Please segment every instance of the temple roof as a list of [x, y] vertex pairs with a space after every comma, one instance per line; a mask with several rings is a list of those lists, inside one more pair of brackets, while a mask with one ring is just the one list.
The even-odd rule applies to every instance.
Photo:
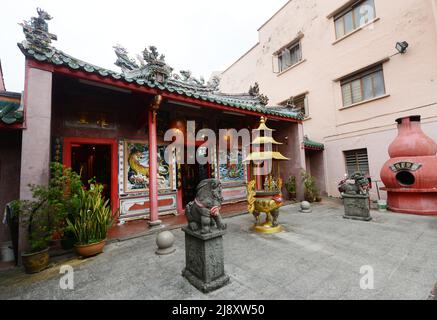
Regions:
[[308, 136], [304, 136], [304, 139], [303, 144], [305, 149], [310, 150], [323, 151], [325, 148], [324, 144], [309, 139]]
[[219, 79], [215, 76], [207, 83], [202, 79], [195, 79], [189, 71], [182, 71], [178, 74], [174, 73], [172, 68], [166, 64], [164, 55], [160, 55], [155, 47], [151, 46], [143, 51], [142, 56], [137, 61], [129, 57], [126, 49], [118, 45], [114, 47], [117, 58], [115, 64], [122, 69], [120, 73], [94, 65], [73, 57], [52, 46], [50, 41], [58, 39], [55, 35], [48, 32], [48, 25], [46, 21], [53, 19], [44, 11], [38, 8], [38, 17], [34, 17], [29, 21], [21, 24], [26, 38], [24, 42], [17, 44], [25, 56], [32, 59], [57, 66], [64, 66], [74, 71], [82, 71], [102, 77], [109, 78], [169, 92], [234, 108], [256, 112], [269, 115], [298, 120], [302, 120], [302, 116], [297, 113], [284, 112], [278, 109], [267, 107], [268, 98], [259, 93], [259, 88], [257, 84], [250, 88], [248, 93], [240, 94], [226, 94], [219, 91]]
[[4, 91], [0, 91], [0, 125], [6, 125], [21, 124], [23, 121], [23, 111], [21, 105], [21, 94], [12, 92]]

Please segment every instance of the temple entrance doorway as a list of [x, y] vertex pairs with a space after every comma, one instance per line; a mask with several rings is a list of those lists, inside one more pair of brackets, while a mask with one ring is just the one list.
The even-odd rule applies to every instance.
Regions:
[[111, 202], [112, 211], [116, 213], [119, 207], [118, 187], [118, 148], [117, 141], [113, 139], [92, 138], [72, 137], [65, 137], [63, 142], [63, 164], [66, 168], [70, 167], [76, 172], [82, 174], [82, 181], [87, 188], [89, 187], [89, 180], [95, 178], [95, 182], [103, 184], [104, 188], [103, 196]]
[[78, 144], [72, 144], [71, 159], [72, 169], [81, 175], [82, 182], [88, 190], [90, 183], [94, 182], [104, 185], [103, 195], [106, 199], [110, 199], [111, 181], [111, 149], [109, 145]]

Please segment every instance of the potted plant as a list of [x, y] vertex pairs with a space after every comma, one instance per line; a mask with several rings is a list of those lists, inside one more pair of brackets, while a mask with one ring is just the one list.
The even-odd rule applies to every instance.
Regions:
[[22, 260], [26, 273], [32, 273], [39, 272], [47, 267], [49, 262], [49, 247], [54, 238], [63, 237], [66, 227], [66, 218], [75, 214], [78, 207], [78, 198], [79, 190], [82, 190], [82, 185], [79, 176], [70, 169], [66, 169], [59, 163], [54, 162], [50, 164], [50, 180], [47, 186], [41, 185], [29, 185], [32, 195], [33, 200], [16, 200], [12, 202], [11, 208], [15, 215], [21, 220], [23, 225], [27, 230], [28, 249], [22, 253]]
[[49, 261], [49, 245], [52, 239], [55, 222], [55, 218], [52, 211], [50, 209], [46, 200], [39, 199], [34, 201], [26, 200], [16, 200], [13, 204], [14, 209], [21, 218], [21, 220], [27, 231], [28, 248], [21, 255], [24, 268], [26, 273], [37, 273], [47, 268]]
[[76, 216], [72, 220], [69, 216], [67, 219], [68, 229], [72, 231], [78, 241], [75, 245], [75, 249], [78, 255], [85, 257], [93, 256], [102, 252], [106, 242], [107, 233], [109, 229], [114, 223], [116, 215], [113, 215], [109, 202], [102, 197], [103, 185], [92, 183], [91, 182], [89, 190], [80, 189], [79, 194], [79, 210]]
[[70, 168], [64, 168], [60, 163], [52, 163], [52, 171], [55, 172], [52, 179], [53, 183], [51, 184], [58, 186], [56, 197], [58, 206], [59, 226], [58, 232], [60, 236], [60, 241], [61, 247], [65, 250], [73, 249], [76, 240], [74, 233], [68, 228], [67, 222], [67, 218], [74, 219], [80, 208], [80, 196], [83, 186], [80, 175], [75, 172]]
[[54, 162], [50, 164], [50, 169], [51, 175], [48, 187], [38, 186], [32, 186], [35, 193], [34, 196], [42, 200], [42, 201], [46, 200], [49, 208], [57, 221], [56, 227], [53, 234], [53, 239], [57, 240], [60, 239], [61, 247], [66, 250], [72, 249], [75, 242], [74, 234], [68, 230], [66, 221], [67, 217], [73, 218], [77, 213], [79, 209], [79, 194], [83, 187], [80, 175], [75, 172], [70, 168], [66, 168], [60, 163]]
[[319, 191], [316, 185], [316, 179], [304, 170], [302, 170], [301, 172], [302, 180], [303, 184], [304, 182], [304, 194], [305, 200], [311, 203], [317, 201], [317, 202], [321, 201]]
[[296, 177], [294, 176], [290, 176], [287, 180], [285, 184], [285, 187], [287, 191], [289, 194], [290, 199], [292, 200], [296, 199]]

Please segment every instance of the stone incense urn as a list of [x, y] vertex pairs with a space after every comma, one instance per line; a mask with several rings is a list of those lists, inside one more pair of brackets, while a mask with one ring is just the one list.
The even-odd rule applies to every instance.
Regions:
[[386, 162], [381, 171], [381, 178], [385, 186], [382, 190], [386, 190], [388, 195], [387, 203], [390, 210], [395, 212], [422, 215], [437, 215], [437, 145], [431, 138], [424, 134], [421, 128], [421, 116], [410, 116], [396, 120], [398, 124], [398, 135], [389, 147], [389, 151], [390, 159]]

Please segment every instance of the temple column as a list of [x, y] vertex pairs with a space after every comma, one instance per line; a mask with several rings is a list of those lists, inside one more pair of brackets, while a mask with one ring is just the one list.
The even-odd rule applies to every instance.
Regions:
[[[299, 171], [303, 169], [306, 170], [306, 163], [305, 150], [303, 146], [304, 138], [304, 128], [303, 123], [299, 123], [295, 126], [296, 128], [295, 140], [298, 148], [295, 150], [296, 154], [295, 165], [297, 167], [299, 167]], [[297, 200], [301, 201], [305, 200], [305, 189], [303, 183], [298, 183], [296, 192], [297, 194]], [[302, 181], [300, 175], [298, 179]]]
[[158, 157], [157, 150], [157, 127], [156, 122], [157, 111], [161, 103], [162, 99], [161, 95], [156, 95], [148, 111], [148, 131], [149, 153], [149, 191], [150, 213], [150, 220], [149, 225], [152, 227], [158, 226], [162, 223], [159, 219], [158, 194], [158, 184], [157, 180], [158, 176], [158, 165], [157, 161]]
[[[32, 200], [32, 194], [29, 188], [29, 184], [42, 185], [48, 185], [49, 179], [49, 172], [51, 137], [52, 96], [52, 73], [31, 67], [27, 64], [24, 96], [25, 112], [25, 128], [22, 133], [21, 165], [20, 180], [20, 200]], [[21, 257], [20, 253], [27, 249], [28, 241], [27, 229], [20, 217], [19, 244], [19, 259], [21, 263]]]

